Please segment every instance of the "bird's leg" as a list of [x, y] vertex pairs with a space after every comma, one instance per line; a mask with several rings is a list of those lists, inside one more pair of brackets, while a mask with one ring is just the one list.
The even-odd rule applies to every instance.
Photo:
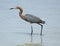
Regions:
[[42, 24], [38, 24], [41, 25], [41, 31], [40, 35], [42, 35], [43, 25]]
[[39, 35], [42, 35], [43, 25], [41, 25], [41, 34]]
[[33, 28], [31, 23], [31, 36], [33, 33]]

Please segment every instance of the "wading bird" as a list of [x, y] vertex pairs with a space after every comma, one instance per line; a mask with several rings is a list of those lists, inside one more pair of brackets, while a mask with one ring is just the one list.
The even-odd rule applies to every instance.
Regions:
[[41, 24], [45, 24], [45, 21], [44, 21], [37, 17], [30, 14], [25, 14], [25, 16], [23, 16], [22, 12], [23, 14], [23, 9], [21, 7], [17, 6], [16, 8], [10, 8], [11, 10], [14, 9], [19, 9], [20, 10], [19, 15], [22, 19], [30, 23], [31, 25], [31, 36], [33, 34], [33, 30], [32, 23], [35, 23], [41, 25], [41, 31], [40, 35], [42, 35], [42, 33], [43, 25]]

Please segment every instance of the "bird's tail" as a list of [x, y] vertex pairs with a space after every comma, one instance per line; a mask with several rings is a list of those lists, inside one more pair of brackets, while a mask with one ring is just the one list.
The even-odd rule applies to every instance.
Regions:
[[45, 24], [45, 21], [42, 21], [42, 24]]

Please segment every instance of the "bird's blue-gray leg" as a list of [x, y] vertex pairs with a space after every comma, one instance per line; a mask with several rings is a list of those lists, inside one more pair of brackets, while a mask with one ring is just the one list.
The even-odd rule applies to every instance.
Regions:
[[42, 35], [43, 25], [41, 25], [41, 31], [40, 35]]
[[43, 25], [42, 24], [38, 24], [41, 25], [41, 30], [40, 35], [42, 35]]
[[31, 36], [33, 33], [33, 28], [31, 23]]

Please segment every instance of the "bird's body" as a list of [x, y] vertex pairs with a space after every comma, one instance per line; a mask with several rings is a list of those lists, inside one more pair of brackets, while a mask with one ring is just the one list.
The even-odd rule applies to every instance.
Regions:
[[30, 14], [26, 14], [25, 17], [26, 18], [28, 22], [33, 23], [42, 23], [42, 20], [39, 18]]
[[[43, 25], [41, 24], [44, 24], [46, 22], [40, 19], [40, 18], [30, 14], [25, 14], [24, 16], [22, 15], [23, 11], [24, 10], [20, 7], [18, 6], [15, 8], [10, 8], [13, 9], [19, 9], [20, 10], [19, 15], [22, 19], [30, 23], [36, 23], [40, 25], [41, 25], [41, 35], [42, 35], [42, 31]], [[31, 25], [31, 31], [32, 29], [31, 34], [33, 33], [33, 29]]]

